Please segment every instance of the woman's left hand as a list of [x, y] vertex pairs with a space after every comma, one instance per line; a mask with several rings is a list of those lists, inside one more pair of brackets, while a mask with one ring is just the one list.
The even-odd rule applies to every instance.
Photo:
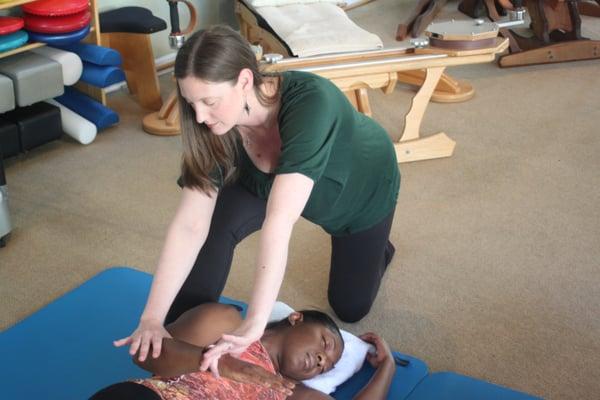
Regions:
[[231, 334], [223, 334], [220, 339], [216, 342], [214, 346], [203, 355], [203, 360], [200, 366], [200, 370], [203, 371], [210, 369], [214, 376], [219, 377], [218, 364], [218, 360], [222, 355], [229, 354], [236, 358], [245, 351], [248, 346], [261, 338], [264, 332], [264, 326], [245, 320], [242, 325]]

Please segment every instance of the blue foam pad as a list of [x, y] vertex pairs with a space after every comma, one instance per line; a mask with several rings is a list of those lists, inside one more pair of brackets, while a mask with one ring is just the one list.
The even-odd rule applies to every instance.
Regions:
[[[3, 356], [0, 371], [2, 378], [2, 398], [13, 399], [86, 399], [102, 388], [129, 379], [149, 377], [149, 373], [142, 370], [132, 363], [126, 348], [114, 348], [112, 341], [127, 335], [135, 329], [149, 292], [152, 278], [150, 274], [123, 267], [117, 267], [106, 270], [9, 329], [0, 334], [0, 352]], [[427, 367], [423, 361], [410, 356], [394, 353], [402, 358], [411, 361], [407, 367], [398, 366], [388, 397], [395, 400], [456, 400], [532, 400], [537, 398], [482, 381], [452, 373], [437, 373], [427, 376]], [[360, 372], [338, 388], [334, 395], [335, 399], [349, 399], [368, 381], [373, 372], [372, 368], [366, 364]], [[222, 296], [220, 302], [237, 305], [245, 316], [246, 304]]]
[[10, 34], [4, 35], [0, 35], [0, 52], [2, 52], [14, 49], [20, 47], [25, 44], [28, 40], [28, 36], [27, 32], [23, 30], [18, 31]]
[[90, 31], [90, 26], [85, 27], [85, 28], [72, 32], [61, 34], [45, 34], [33, 32], [29, 31], [29, 36], [32, 41], [36, 41], [45, 43], [54, 46], [63, 46], [75, 43], [80, 41], [88, 35]]
[[[152, 277], [146, 273], [127, 268], [116, 267], [106, 270], [9, 329], [0, 334], [0, 352], [3, 361], [0, 365], [0, 375], [2, 379], [2, 399], [87, 399], [98, 390], [111, 384], [133, 378], [149, 377], [148, 373], [132, 363], [126, 348], [114, 348], [112, 341], [127, 335], [135, 329], [148, 295]], [[223, 298], [223, 302], [245, 307], [242, 303]]]
[[535, 397], [525, 393], [520, 392], [469, 377], [450, 372], [438, 372], [430, 375], [423, 380], [415, 389], [406, 400], [428, 400], [432, 399], [441, 400], [479, 400], [483, 399], [488, 400], [541, 400], [541, 398]]
[[80, 79], [85, 82], [97, 87], [104, 88], [111, 85], [125, 80], [125, 74], [119, 67], [111, 66], [103, 66], [94, 64], [87, 62], [83, 62], [83, 70]]
[[102, 104], [70, 87], [65, 87], [65, 93], [61, 96], [55, 98], [55, 100], [95, 124], [98, 130], [101, 130], [119, 122], [119, 116], [112, 110], [102, 105]]
[[84, 43], [76, 43], [65, 46], [60, 46], [65, 50], [73, 52], [79, 55], [80, 58], [84, 61], [98, 65], [109, 66], [121, 66], [122, 60], [120, 53], [113, 49], [96, 45]]

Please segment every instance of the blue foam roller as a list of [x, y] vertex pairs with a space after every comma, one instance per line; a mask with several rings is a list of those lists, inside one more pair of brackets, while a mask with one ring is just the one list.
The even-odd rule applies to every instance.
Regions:
[[65, 93], [61, 96], [55, 98], [59, 103], [75, 112], [96, 125], [97, 129], [101, 130], [119, 122], [119, 118], [118, 114], [89, 97], [69, 87], [65, 87]]
[[125, 74], [119, 67], [111, 66], [103, 66], [94, 64], [87, 62], [83, 62], [83, 71], [80, 80], [96, 87], [104, 88], [111, 85], [125, 80]]
[[64, 46], [60, 46], [65, 50], [73, 52], [79, 55], [80, 58], [84, 61], [98, 65], [109, 66], [118, 66], [122, 64], [122, 59], [120, 53], [113, 49], [96, 45], [84, 43], [77, 43]]
[[28, 34], [23, 30], [22, 30], [6, 35], [0, 35], [0, 52], [2, 52], [14, 49], [20, 47], [28, 41]]
[[30, 40], [35, 41], [42, 42], [54, 46], [63, 46], [75, 43], [80, 41], [88, 35], [90, 31], [90, 27], [88, 26], [80, 30], [68, 33], [62, 34], [42, 34], [29, 31], [29, 36]]

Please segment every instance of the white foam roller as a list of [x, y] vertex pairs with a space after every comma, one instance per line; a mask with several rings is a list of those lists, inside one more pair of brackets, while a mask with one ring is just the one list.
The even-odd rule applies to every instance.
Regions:
[[47, 102], [60, 108], [62, 127], [64, 132], [79, 142], [85, 145], [91, 143], [95, 138], [98, 130], [94, 124], [73, 111], [52, 99], [50, 99], [45, 102]]
[[75, 53], [51, 47], [47, 46], [43, 46], [32, 50], [31, 51], [47, 58], [49, 58], [61, 64], [63, 76], [63, 81], [65, 86], [69, 86], [75, 84], [80, 78], [82, 74], [83, 68], [82, 62], [79, 56]]

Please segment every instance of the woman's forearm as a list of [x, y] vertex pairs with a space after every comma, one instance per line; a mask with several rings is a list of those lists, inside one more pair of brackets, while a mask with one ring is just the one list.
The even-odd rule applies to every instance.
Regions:
[[395, 371], [395, 364], [393, 359], [389, 359], [378, 368], [377, 369], [367, 385], [353, 398], [356, 400], [373, 400], [386, 399]]
[[248, 311], [247, 319], [262, 325], [266, 325], [268, 317], [278, 294], [285, 272], [287, 260], [289, 242], [293, 226], [295, 221], [282, 217], [267, 217], [261, 230], [261, 235], [259, 241], [259, 247], [256, 265], [254, 286]]
[[207, 232], [196, 232], [174, 221], [169, 228], [163, 249], [161, 253], [146, 306], [142, 315], [142, 319], [155, 319], [162, 323], [177, 293], [188, 275], [199, 252], [206, 239]]

